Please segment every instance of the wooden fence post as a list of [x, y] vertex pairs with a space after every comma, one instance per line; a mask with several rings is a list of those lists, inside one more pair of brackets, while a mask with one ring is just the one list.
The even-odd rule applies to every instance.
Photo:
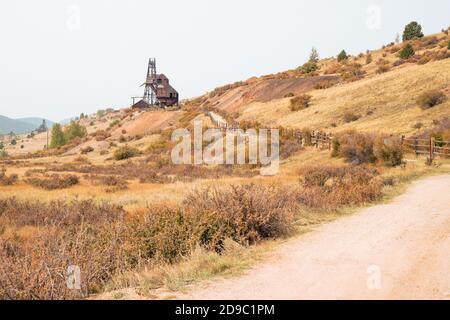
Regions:
[[415, 138], [414, 143], [414, 149], [416, 157], [418, 156], [418, 140], [419, 139]]
[[430, 162], [432, 162], [434, 158], [434, 147], [435, 141], [434, 137], [430, 137], [429, 146], [429, 156]]

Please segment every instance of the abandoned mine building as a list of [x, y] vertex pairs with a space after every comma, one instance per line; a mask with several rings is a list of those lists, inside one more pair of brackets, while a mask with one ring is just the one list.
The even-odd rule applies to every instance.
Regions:
[[[132, 108], [137, 108], [142, 109], [152, 107], [168, 107], [178, 105], [179, 101], [179, 95], [177, 91], [170, 85], [169, 80], [164, 74], [156, 74], [156, 59], [150, 59], [149, 62], [146, 81], [143, 85], [145, 88], [143, 97], [133, 97], [133, 103]], [[140, 98], [139, 102], [134, 101], [138, 98]]]

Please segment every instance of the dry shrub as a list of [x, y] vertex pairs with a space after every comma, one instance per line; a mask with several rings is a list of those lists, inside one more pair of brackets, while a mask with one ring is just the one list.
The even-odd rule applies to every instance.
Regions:
[[369, 163], [374, 163], [376, 160], [373, 150], [375, 137], [373, 134], [350, 132], [346, 132], [334, 138], [332, 145], [333, 149], [332, 155], [345, 158], [349, 162], [354, 164]]
[[96, 141], [103, 141], [112, 136], [111, 135], [109, 132], [108, 132], [104, 130], [98, 130], [92, 135], [95, 137]]
[[33, 186], [41, 188], [48, 190], [52, 190], [69, 188], [79, 183], [79, 178], [75, 175], [64, 175], [52, 174], [50, 175], [46, 175], [42, 177], [31, 177], [26, 179], [25, 182]]
[[438, 90], [431, 90], [424, 93], [417, 98], [417, 102], [422, 109], [428, 109], [433, 107], [442, 103], [446, 100], [446, 95], [442, 92]]
[[363, 69], [362, 71], [362, 65], [358, 63], [354, 62], [355, 63], [348, 63], [343, 65], [339, 71], [344, 81], [350, 82], [359, 80], [363, 78], [366, 73]]
[[[3, 235], [0, 241], [0, 299], [71, 299], [84, 298], [90, 293], [98, 291], [110, 278], [112, 274], [123, 267], [119, 237], [121, 219], [123, 212], [122, 208], [105, 204], [97, 205], [90, 201], [66, 203], [62, 202], [54, 202], [47, 204], [36, 202], [20, 202], [14, 199], [0, 200], [0, 222], [18, 226], [39, 226], [41, 230], [27, 237], [14, 233], [10, 235]], [[79, 266], [81, 273], [81, 290], [72, 290], [68, 288], [67, 283], [69, 266]]]
[[294, 111], [299, 111], [307, 108], [310, 106], [311, 96], [307, 94], [302, 94], [302, 95], [295, 97], [290, 100], [290, 110], [296, 112]]
[[18, 180], [18, 175], [16, 174], [12, 174], [8, 176], [6, 174], [6, 170], [2, 169], [1, 171], [0, 169], [0, 185], [5, 186], [9, 186], [15, 184]]
[[442, 143], [442, 141], [450, 141], [450, 117], [446, 116], [439, 119], [437, 119], [433, 120], [433, 128], [424, 131], [420, 134], [413, 138], [427, 139], [430, 137], [434, 137], [437, 142], [437, 146], [443, 147], [445, 144]]
[[358, 205], [376, 200], [382, 196], [383, 181], [377, 177], [379, 173], [376, 169], [365, 166], [347, 166], [343, 167], [325, 166], [304, 167], [301, 173], [301, 183], [302, 187], [296, 191], [296, 199], [298, 203], [311, 208], [334, 210], [340, 207], [350, 205]]
[[78, 225], [85, 223], [92, 225], [101, 224], [105, 222], [112, 222], [122, 217], [124, 212], [121, 206], [104, 203], [97, 204], [92, 200], [79, 201], [75, 200], [67, 202], [65, 201], [53, 201], [49, 203], [45, 203], [37, 201], [22, 201], [15, 198], [9, 198], [0, 200], [0, 224], [18, 227], [28, 226], [43, 227], [47, 226], [68, 227], [72, 225]]
[[88, 158], [84, 156], [80, 156], [82, 155], [78, 156], [72, 161], [73, 163], [82, 164], [90, 164], [90, 162]]
[[341, 70], [342, 66], [340, 63], [334, 62], [327, 68], [329, 69], [324, 70], [324, 74], [328, 75], [329, 74], [337, 74]]
[[86, 154], [90, 153], [94, 151], [94, 148], [92, 146], [88, 146], [84, 148], [83, 148], [80, 150], [81, 154]]
[[361, 115], [356, 114], [352, 112], [346, 112], [343, 117], [344, 122], [347, 123], [353, 122], [356, 121], [361, 118]]
[[345, 158], [349, 162], [354, 164], [371, 163], [380, 162], [387, 166], [396, 166], [402, 163], [403, 156], [401, 139], [396, 137], [378, 136], [374, 134], [364, 133], [359, 133], [352, 131], [337, 135], [332, 142], [332, 156]]
[[142, 183], [171, 183], [175, 181], [191, 181], [196, 179], [219, 178], [229, 176], [249, 177], [259, 174], [255, 171], [253, 171], [247, 166], [229, 166], [223, 165], [212, 167], [205, 166], [177, 165], [172, 164], [166, 160], [160, 159], [163, 162], [161, 167], [157, 162], [157, 159], [152, 159], [156, 163], [149, 164], [143, 161], [137, 162], [128, 161], [113, 165], [85, 165], [65, 164], [48, 166], [46, 171], [57, 172], [76, 172], [86, 174], [109, 175], [122, 176], [126, 179], [137, 179]]
[[128, 182], [124, 177], [118, 176], [110, 176], [112, 175], [106, 176], [90, 175], [86, 178], [91, 181], [92, 184], [97, 185], [106, 186], [105, 191], [108, 192], [113, 192], [122, 191], [128, 189]]
[[253, 244], [264, 239], [281, 237], [286, 235], [291, 231], [293, 218], [292, 209], [292, 202], [288, 192], [280, 192], [278, 188], [253, 185], [244, 185], [218, 189], [210, 188], [195, 192], [186, 198], [180, 206], [159, 206], [147, 208], [141, 215], [135, 215], [131, 221], [129, 230], [130, 234], [127, 238], [131, 241], [125, 244], [131, 252], [141, 252], [142, 256], [134, 259], [153, 259], [171, 262], [176, 261], [190, 253], [197, 245], [220, 253], [223, 249], [224, 241], [229, 238], [243, 245]]
[[419, 47], [422, 49], [428, 49], [436, 47], [439, 42], [439, 39], [435, 36], [428, 36], [430, 37], [425, 37], [419, 40]]
[[299, 151], [303, 148], [301, 136], [298, 134], [297, 130], [282, 127], [278, 127], [280, 136], [279, 134], [280, 139], [279, 152], [280, 159], [287, 159], [292, 155]]
[[378, 67], [376, 72], [380, 74], [389, 71], [391, 68], [390, 64], [387, 60], [383, 59], [379, 59], [377, 62], [377, 65]]
[[314, 86], [314, 88], [319, 90], [324, 89], [330, 88], [339, 83], [338, 81], [330, 80], [324, 80], [317, 82]]
[[140, 151], [136, 148], [128, 146], [123, 146], [114, 151], [113, 158], [118, 161], [127, 159], [135, 157], [139, 155], [140, 155]]

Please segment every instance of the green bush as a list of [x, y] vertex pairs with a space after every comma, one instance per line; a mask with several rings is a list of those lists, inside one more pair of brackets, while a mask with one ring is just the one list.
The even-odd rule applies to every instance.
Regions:
[[424, 36], [424, 35], [422, 32], [422, 28], [420, 24], [419, 24], [415, 21], [414, 21], [405, 26], [405, 28], [403, 34], [403, 41], [411, 40], [415, 38], [420, 38]]
[[300, 67], [298, 69], [299, 72], [303, 74], [309, 74], [315, 72], [319, 68], [317, 64], [319, 61], [319, 55], [316, 49], [314, 48], [312, 48], [308, 62], [307, 62]]
[[448, 50], [450, 50], [450, 42], [449, 40], [447, 47]]
[[338, 62], [340, 62], [348, 59], [348, 56], [345, 50], [342, 50], [337, 57]]
[[60, 124], [54, 124], [52, 130], [50, 147], [52, 148], [56, 148], [62, 146], [66, 144], [66, 139], [62, 130], [62, 128]]
[[78, 122], [72, 121], [69, 126], [65, 129], [64, 134], [66, 143], [67, 142], [69, 142], [77, 138], [83, 138], [87, 135], [87, 131], [85, 127], [79, 124]]
[[432, 90], [424, 93], [418, 97], [417, 102], [423, 110], [424, 109], [428, 109], [433, 107], [442, 103], [446, 100], [446, 96], [443, 92], [436, 90]]
[[308, 61], [300, 67], [298, 69], [299, 72], [303, 74], [309, 74], [319, 69], [316, 63], [309, 61]]
[[401, 59], [405, 59], [405, 60], [413, 56], [414, 56], [415, 53], [414, 49], [411, 44], [408, 44], [401, 50], [399, 55]]
[[116, 119], [114, 120], [110, 123], [109, 127], [112, 128], [120, 124], [120, 120]]
[[113, 158], [118, 161], [127, 159], [135, 157], [139, 155], [140, 153], [140, 151], [136, 148], [128, 146], [123, 146], [114, 151]]
[[384, 165], [394, 167], [399, 165], [402, 163], [403, 155], [402, 147], [400, 138], [386, 137], [379, 137], [375, 140], [374, 149], [374, 153], [377, 159], [383, 163]]

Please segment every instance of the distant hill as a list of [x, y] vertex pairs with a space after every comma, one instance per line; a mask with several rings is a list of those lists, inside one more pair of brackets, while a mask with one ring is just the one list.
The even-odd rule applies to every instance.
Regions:
[[[42, 123], [43, 118], [29, 118], [13, 119], [0, 115], [0, 134], [7, 134], [12, 131], [16, 134], [21, 134], [28, 133], [38, 128]], [[55, 122], [45, 119], [48, 127], [52, 127]]]
[[65, 125], [70, 124], [70, 122], [77, 119], [77, 117], [72, 117], [74, 118], [69, 118], [59, 121], [58, 123], [64, 126]]
[[29, 123], [24, 122], [6, 117], [4, 116], [0, 116], [0, 134], [7, 134], [11, 132], [11, 131], [17, 134], [20, 134], [30, 132], [35, 129], [35, 126]]
[[50, 128], [56, 123], [52, 121], [47, 119], [35, 117], [29, 117], [27, 118], [19, 118], [14, 120], [16, 120], [30, 124], [37, 128], [41, 125], [43, 120], [45, 120], [48, 127]]

